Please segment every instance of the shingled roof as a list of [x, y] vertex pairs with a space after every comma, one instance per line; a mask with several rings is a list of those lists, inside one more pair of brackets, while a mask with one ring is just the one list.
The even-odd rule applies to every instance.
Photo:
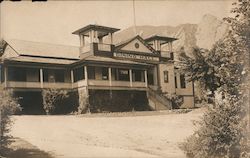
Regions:
[[73, 46], [69, 46], [52, 44], [36, 42], [27, 41], [19, 40], [6, 40], [7, 44], [18, 54], [22, 56], [26, 56], [43, 57], [52, 58], [71, 59], [80, 59], [79, 54], [80, 56], [80, 52], [79, 47]]

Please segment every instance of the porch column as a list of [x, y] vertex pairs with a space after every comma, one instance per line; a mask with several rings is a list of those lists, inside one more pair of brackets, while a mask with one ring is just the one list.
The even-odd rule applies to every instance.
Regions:
[[148, 83], [147, 74], [147, 70], [144, 70], [144, 74], [145, 82], [145, 87], [148, 87]]
[[108, 70], [109, 76], [109, 85], [111, 88], [112, 84], [112, 79], [111, 68], [109, 66]]
[[132, 69], [129, 69], [129, 75], [130, 83], [130, 87], [134, 86], [132, 84]]
[[6, 89], [7, 85], [7, 81], [8, 77], [7, 78], [8, 72], [8, 68], [6, 67], [4, 67], [4, 85]]
[[85, 39], [84, 35], [79, 35], [80, 37], [80, 47], [84, 47], [85, 45]]
[[98, 32], [96, 31], [94, 31], [94, 37], [95, 35], [94, 40], [97, 44], [98, 42]]
[[42, 89], [43, 87], [43, 69], [40, 69], [40, 85]]
[[94, 31], [92, 29], [89, 33], [90, 43], [94, 43], [93, 42]]
[[103, 38], [99, 38], [99, 43], [103, 44], [101, 43], [103, 43]]
[[71, 72], [71, 77], [72, 89], [73, 87], [74, 79], [74, 75], [73, 70], [69, 71]]
[[87, 66], [84, 66], [84, 73], [86, 84], [87, 86], [88, 84], [88, 77]]
[[113, 35], [114, 34], [110, 33], [109, 32], [110, 44], [113, 44]]

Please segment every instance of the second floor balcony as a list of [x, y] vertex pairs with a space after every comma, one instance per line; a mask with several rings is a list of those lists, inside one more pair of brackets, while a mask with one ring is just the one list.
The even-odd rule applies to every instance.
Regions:
[[101, 43], [90, 43], [81, 47], [80, 48], [80, 52], [83, 53], [94, 52], [92, 53], [104, 52], [111, 53], [114, 49], [114, 45]]

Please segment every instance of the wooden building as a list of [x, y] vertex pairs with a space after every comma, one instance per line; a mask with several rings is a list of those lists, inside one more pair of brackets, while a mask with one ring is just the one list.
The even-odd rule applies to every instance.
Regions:
[[82, 99], [78, 96], [88, 96], [90, 105], [94, 112], [109, 111], [119, 111], [140, 110], [159, 110], [170, 109], [174, 106], [172, 102], [169, 98], [170, 95], [178, 95], [182, 96], [183, 102], [181, 107], [186, 108], [190, 108], [194, 107], [194, 99], [193, 84], [185, 81], [185, 76], [177, 72], [174, 65], [174, 53], [172, 50], [172, 43], [178, 39], [153, 35], [155, 36], [144, 39], [138, 35], [133, 38], [118, 44], [114, 44], [112, 35], [120, 29], [95, 25], [89, 25], [78, 30], [72, 33], [80, 37], [80, 47], [56, 45], [26, 41], [16, 40], [6, 40], [3, 54], [1, 56], [1, 86], [7, 89], [12, 89], [26, 100], [26, 104], [30, 101], [30, 106], [23, 105], [25, 110], [29, 108], [34, 109], [38, 109], [38, 104], [41, 104], [41, 99], [37, 99], [41, 96], [41, 90], [47, 88], [64, 89], [77, 93], [79, 102]]

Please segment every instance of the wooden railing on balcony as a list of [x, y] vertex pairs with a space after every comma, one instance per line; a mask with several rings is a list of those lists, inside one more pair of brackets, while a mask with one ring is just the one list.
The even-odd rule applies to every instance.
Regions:
[[111, 45], [110, 44], [98, 43], [98, 50], [101, 51], [106, 51], [110, 52], [111, 50]]
[[90, 52], [91, 48], [90, 44], [89, 44], [87, 45], [86, 45], [82, 47], [80, 47], [80, 53], [85, 53]]
[[45, 82], [42, 84], [39, 82], [26, 82], [12, 81], [8, 81], [7, 83], [7, 87], [10, 88], [57, 88], [68, 89], [72, 88], [72, 84], [70, 83], [53, 83]]
[[41, 83], [39, 82], [27, 82], [13, 81], [7, 81], [7, 87], [12, 88], [41, 88]]
[[54, 89], [58, 88], [63, 89], [68, 89], [72, 88], [72, 83], [68, 83], [58, 82], [50, 83], [52, 82], [44, 82], [43, 84], [43, 88], [56, 88]]
[[[92, 48], [98, 49], [96, 50], [99, 51], [111, 52], [111, 45], [110, 44], [98, 43], [91, 43], [89, 44], [88, 44], [82, 47], [80, 47], [80, 52], [82, 53], [86, 53], [91, 51], [91, 45], [94, 45]], [[97, 47], [94, 47], [95, 46]]]
[[173, 60], [174, 59], [174, 55], [172, 51], [161, 51], [161, 56], [167, 58], [168, 58]]
[[111, 87], [126, 87], [141, 88], [145, 88], [147, 87], [145, 82], [133, 82], [127, 81], [111, 80], [113, 81], [105, 80], [83, 80], [76, 82], [72, 83], [56, 82], [42, 82], [44, 83], [38, 82], [29, 82], [11, 81], [7, 81], [7, 87], [10, 88], [50, 88], [67, 89], [83, 87], [88, 86], [92, 86]]

